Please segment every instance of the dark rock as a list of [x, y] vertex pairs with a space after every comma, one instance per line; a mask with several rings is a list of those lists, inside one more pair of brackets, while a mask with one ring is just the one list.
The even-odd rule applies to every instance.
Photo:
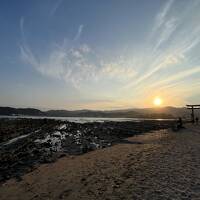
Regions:
[[[3, 143], [0, 144], [0, 182], [2, 182], [13, 177], [17, 177], [20, 180], [21, 175], [35, 169], [35, 167], [42, 163], [46, 163], [55, 162], [57, 159], [66, 155], [79, 155], [100, 148], [104, 148], [121, 142], [125, 142], [123, 139], [131, 136], [149, 131], [163, 129], [172, 127], [173, 121], [155, 121], [151, 120], [138, 122], [111, 122], [97, 123], [99, 122], [81, 124], [77, 123], [67, 122], [45, 119], [17, 119], [13, 120], [5, 119], [0, 119], [0, 139]], [[27, 136], [7, 145], [3, 145], [9, 140], [27, 134]], [[41, 141], [47, 137], [47, 136], [51, 138], [46, 143]], [[59, 130], [59, 126], [66, 124], [66, 128]], [[54, 134], [57, 130], [62, 134], [62, 136]], [[39, 139], [41, 142], [35, 142]]]

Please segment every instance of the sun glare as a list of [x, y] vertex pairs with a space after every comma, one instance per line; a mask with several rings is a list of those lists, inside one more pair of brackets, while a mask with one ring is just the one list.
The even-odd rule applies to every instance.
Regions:
[[158, 97], [157, 96], [154, 100], [154, 102], [153, 102], [155, 106], [161, 106], [162, 104], [162, 99]]

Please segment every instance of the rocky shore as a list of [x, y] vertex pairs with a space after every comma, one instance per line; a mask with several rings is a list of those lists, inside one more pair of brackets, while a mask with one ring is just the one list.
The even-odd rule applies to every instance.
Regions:
[[136, 122], [128, 121], [130, 122], [102, 122], [84, 123], [84, 124], [48, 119], [0, 119], [0, 182], [4, 182], [4, 181], [14, 177], [20, 180], [22, 175], [35, 169], [39, 165], [43, 163], [55, 162], [58, 158], [69, 155], [79, 155], [93, 150], [107, 147], [119, 143], [123, 143], [125, 138], [135, 135], [151, 131], [169, 128], [173, 126], [174, 121], [159, 121], [151, 120]]

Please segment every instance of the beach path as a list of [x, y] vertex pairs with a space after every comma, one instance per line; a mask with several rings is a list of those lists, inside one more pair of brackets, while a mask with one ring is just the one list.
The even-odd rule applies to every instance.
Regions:
[[121, 143], [108, 148], [98, 150], [79, 156], [69, 156], [61, 158], [57, 162], [49, 164], [44, 164], [40, 166], [34, 171], [23, 176], [20, 183], [13, 179], [8, 181], [0, 186], [0, 200], [18, 200], [63, 199], [77, 200], [83, 199], [92, 200], [105, 199], [105, 200], [138, 199], [200, 199], [200, 125], [187, 125], [186, 128], [176, 132], [169, 130], [161, 130], [132, 137], [122, 141]]

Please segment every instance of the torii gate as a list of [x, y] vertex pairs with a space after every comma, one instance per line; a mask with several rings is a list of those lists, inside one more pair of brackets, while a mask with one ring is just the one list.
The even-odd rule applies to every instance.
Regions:
[[196, 109], [200, 109], [200, 105], [186, 105], [187, 107], [187, 109], [191, 109], [192, 111], [191, 116], [191, 120], [193, 124], [195, 121], [194, 110]]

